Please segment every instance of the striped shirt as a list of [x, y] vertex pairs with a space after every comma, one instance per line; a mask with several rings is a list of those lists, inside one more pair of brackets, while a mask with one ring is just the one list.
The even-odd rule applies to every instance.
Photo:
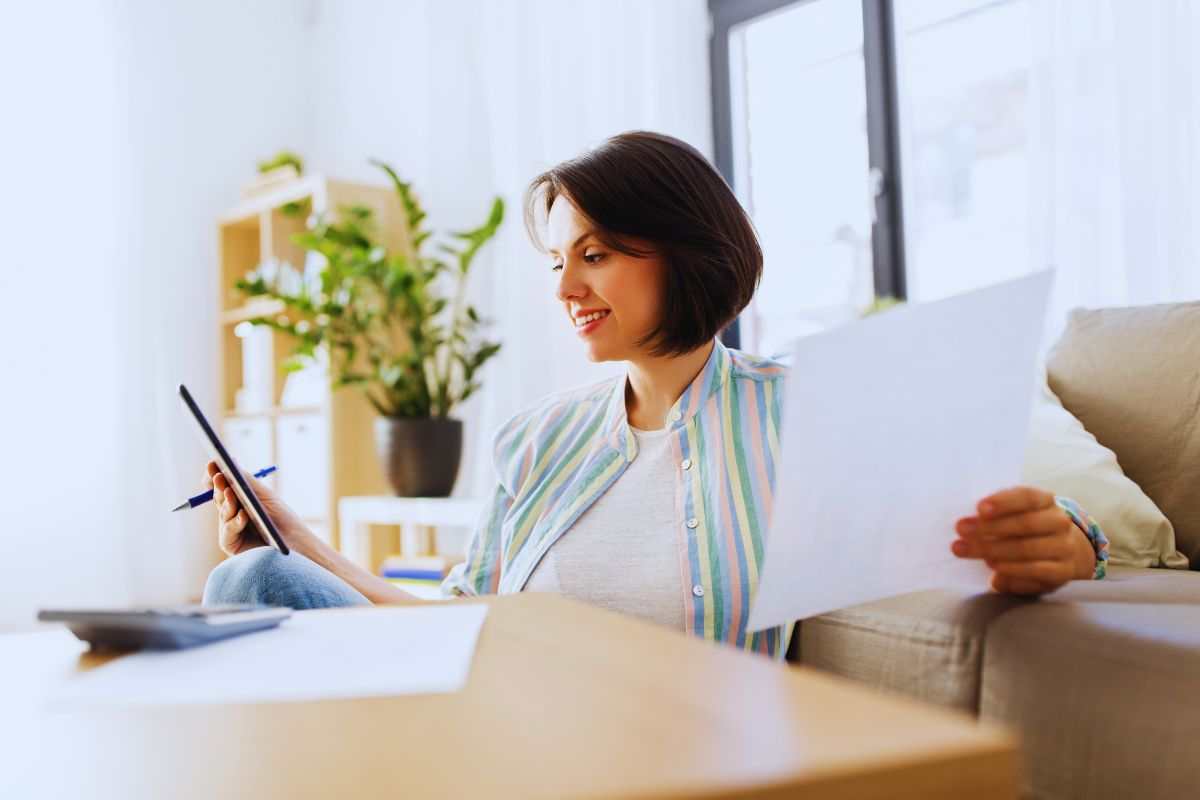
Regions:
[[[794, 623], [754, 632], [747, 631], [750, 603], [760, 575], [780, 454], [780, 431], [787, 366], [780, 361], [752, 356], [724, 346], [717, 338], [707, 363], [671, 408], [667, 417], [677, 479], [675, 518], [678, 554], [684, 578], [685, 629], [691, 634], [783, 659]], [[628, 423], [625, 401], [627, 375], [551, 395], [533, 407], [515, 415], [500, 427], [493, 442], [493, 462], [499, 480], [469, 541], [465, 561], [452, 569], [442, 584], [443, 595], [464, 596], [520, 592], [543, 555], [620, 476], [637, 455], [637, 442]]]

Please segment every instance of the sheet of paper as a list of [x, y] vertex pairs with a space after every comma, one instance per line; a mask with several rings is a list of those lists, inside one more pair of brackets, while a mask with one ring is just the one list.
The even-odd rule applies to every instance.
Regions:
[[987, 591], [990, 572], [980, 559], [959, 559], [950, 551], [955, 519], [974, 513], [976, 502], [994, 491], [1019, 485], [1035, 378], [1035, 364], [1053, 272], [1045, 272], [932, 303], [901, 307], [847, 326], [797, 341], [789, 374], [781, 435], [783, 450], [762, 574], [748, 622], [752, 631], [868, 601], [934, 587], [965, 586]]
[[455, 692], [465, 685], [487, 606], [475, 603], [442, 605], [299, 611], [278, 627], [180, 651], [146, 651], [124, 656], [88, 671], [71, 675], [51, 689], [46, 700], [50, 706], [284, 702], [386, 695]]

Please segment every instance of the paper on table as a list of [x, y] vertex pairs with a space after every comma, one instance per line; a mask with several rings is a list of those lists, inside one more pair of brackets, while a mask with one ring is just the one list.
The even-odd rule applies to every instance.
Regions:
[[127, 705], [272, 702], [457, 691], [465, 684], [487, 607], [476, 602], [450, 605], [299, 611], [278, 627], [180, 651], [145, 651], [121, 657], [94, 669], [71, 676], [48, 692], [49, 705], [112, 704]]
[[762, 573], [748, 623], [749, 630], [758, 630], [863, 602], [923, 589], [955, 585], [987, 591], [990, 572], [980, 559], [959, 559], [950, 550], [956, 518], [973, 514], [976, 501], [995, 491], [1019, 484], [1045, 308], [1053, 272], [1045, 272], [933, 303], [897, 308], [848, 326], [797, 341], [789, 374], [781, 434], [783, 450]]

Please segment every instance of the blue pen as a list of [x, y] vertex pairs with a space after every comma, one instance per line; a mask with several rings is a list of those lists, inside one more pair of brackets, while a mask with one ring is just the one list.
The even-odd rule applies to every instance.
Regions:
[[[205, 492], [190, 498], [171, 510], [176, 511], [193, 508], [213, 500], [214, 489], [210, 489]], [[273, 465], [256, 472], [253, 477], [260, 479], [276, 471], [277, 467]]]

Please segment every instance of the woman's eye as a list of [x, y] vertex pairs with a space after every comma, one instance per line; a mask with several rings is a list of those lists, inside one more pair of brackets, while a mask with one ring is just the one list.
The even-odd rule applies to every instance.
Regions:
[[[590, 264], [594, 264], [601, 260], [605, 255], [602, 253], [590, 253], [583, 256], [584, 261]], [[558, 271], [562, 269], [563, 265], [564, 264], [555, 262], [551, 267], [551, 271]]]

